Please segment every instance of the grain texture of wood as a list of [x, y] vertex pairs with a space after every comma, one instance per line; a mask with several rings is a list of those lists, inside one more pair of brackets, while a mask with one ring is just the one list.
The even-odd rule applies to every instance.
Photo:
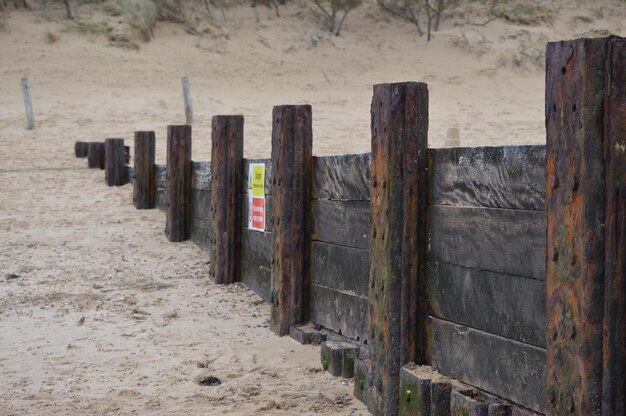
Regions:
[[546, 229], [544, 212], [538, 211], [440, 206], [431, 206], [429, 210], [430, 258], [434, 260], [463, 266], [532, 278], [545, 281], [545, 237]]
[[87, 156], [88, 168], [93, 168], [105, 169], [105, 146], [104, 142], [90, 142], [88, 146], [88, 152]]
[[192, 218], [191, 221], [191, 240], [198, 246], [204, 249], [211, 249], [211, 242], [213, 239], [213, 228], [211, 222], [207, 220]]
[[211, 186], [211, 161], [192, 161], [192, 174], [193, 190], [210, 190]]
[[361, 154], [349, 154], [318, 157], [313, 157], [313, 163], [314, 179], [312, 191], [313, 198], [318, 199], [345, 200], [370, 201], [371, 153], [363, 153]]
[[242, 187], [244, 124], [244, 116], [214, 116], [212, 120], [211, 183], [211, 205], [210, 216], [215, 232], [214, 241], [212, 242], [211, 253], [210, 275], [217, 284], [229, 284], [239, 281], [241, 277], [241, 263], [242, 201]]
[[432, 341], [430, 348], [432, 355], [432, 365], [441, 373], [477, 387], [539, 412], [545, 412], [546, 408], [545, 392], [546, 374], [546, 350], [500, 337], [470, 328], [434, 318], [429, 318]]
[[371, 413], [392, 416], [398, 415], [399, 385], [399, 373], [401, 366], [408, 362], [424, 363], [424, 296], [425, 282], [420, 277], [420, 262], [424, 263], [427, 237], [426, 214], [428, 103], [428, 90], [426, 84], [420, 83], [376, 84], [372, 101], [372, 142], [370, 194], [371, 199], [370, 280], [368, 321], [369, 327], [368, 336], [370, 352], [368, 363], [369, 378], [372, 384], [366, 403]]
[[544, 348], [546, 344], [545, 336], [546, 326], [545, 305], [545, 282], [532, 279], [443, 263], [427, 262], [428, 275], [427, 298], [430, 315], [506, 338]]
[[124, 139], [120, 138], [107, 138], [105, 141], [105, 183], [109, 186], [121, 186], [127, 183], [125, 169], [126, 163], [125, 158]]
[[75, 156], [78, 158], [86, 158], [88, 154], [88, 148], [89, 144], [88, 142], [76, 141], [74, 147], [75, 152]]
[[368, 297], [369, 268], [368, 251], [366, 250], [313, 241], [311, 251], [311, 282], [316, 283], [334, 289], [346, 292], [352, 292], [360, 296]]
[[192, 192], [193, 197], [192, 208], [192, 218], [207, 220], [210, 220], [211, 190], [201, 190], [193, 189]]
[[191, 239], [192, 183], [192, 167], [191, 163], [192, 143], [192, 131], [190, 125], [169, 125], [167, 132], [166, 197], [166, 235], [170, 241], [175, 242]]
[[156, 137], [154, 131], [136, 131], [134, 138], [134, 158], [133, 181], [133, 198], [134, 206], [138, 209], [151, 209], [155, 207], [156, 185], [156, 169], [155, 165], [156, 149]]
[[312, 171], [312, 111], [309, 105], [277, 106], [273, 109], [271, 193], [274, 197], [271, 222], [274, 226], [271, 301], [272, 299], [271, 322], [272, 331], [281, 336], [288, 335], [292, 326], [305, 322], [309, 318], [310, 290], [311, 193]]
[[27, 123], [26, 123], [28, 131], [34, 129], [35, 123], [34, 118], [34, 114], [32, 104], [32, 100], [31, 91], [28, 80], [25, 76], [21, 80], [23, 96], [25, 108], [26, 116]]
[[311, 321], [340, 334], [347, 337], [363, 341], [367, 339], [367, 312], [368, 304], [367, 297], [359, 296], [351, 292], [344, 292], [313, 283], [311, 284]]
[[192, 102], [189, 81], [187, 76], [181, 78], [182, 89], [183, 93], [184, 105], [185, 112], [186, 124], [189, 125], [193, 124], [193, 111]]
[[250, 230], [242, 229], [242, 260], [241, 281], [244, 283], [266, 302], [270, 303], [271, 280], [272, 234], [267, 232], [263, 233]]
[[312, 200], [312, 239], [318, 241], [359, 248], [369, 250], [369, 242], [371, 215], [370, 203], [365, 201], [344, 201], [322, 200]]
[[545, 210], [545, 146], [501, 146], [499, 147], [451, 148], [443, 149], [429, 149], [431, 169], [431, 204], [443, 205], [501, 208], [531, 210]]
[[547, 185], [547, 376], [548, 415], [623, 415], [626, 411], [626, 394], [624, 380], [626, 349], [626, 330], [624, 321], [625, 285], [624, 255], [626, 247], [624, 215], [626, 179], [626, 57], [626, 39], [612, 38], [584, 39], [548, 44], [546, 73]]

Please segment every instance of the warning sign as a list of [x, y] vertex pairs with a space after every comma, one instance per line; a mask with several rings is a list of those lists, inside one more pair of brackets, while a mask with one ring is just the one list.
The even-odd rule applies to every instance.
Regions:
[[251, 163], [249, 167], [249, 209], [248, 228], [252, 230], [265, 231], [265, 194], [264, 190], [265, 180], [265, 164], [261, 163]]

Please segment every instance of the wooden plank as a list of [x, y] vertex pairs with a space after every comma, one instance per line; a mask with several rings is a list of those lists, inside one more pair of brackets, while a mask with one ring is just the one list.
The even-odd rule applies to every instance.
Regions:
[[427, 262], [428, 283], [427, 296], [430, 312], [433, 316], [517, 341], [545, 348], [546, 319], [545, 310], [545, 282], [531, 279], [442, 263]]
[[430, 242], [430, 258], [435, 261], [461, 265], [461, 266], [545, 280], [545, 235], [546, 229], [544, 212], [536, 211], [483, 208], [471, 208], [440, 206], [431, 206], [429, 214]]
[[369, 266], [368, 251], [364, 250], [313, 241], [311, 249], [311, 282], [330, 288], [346, 292], [351, 292], [364, 297], [368, 297]]
[[244, 284], [260, 297], [264, 302], [269, 303], [271, 302], [271, 268], [253, 263], [244, 260], [241, 264], [242, 275], [241, 280]]
[[626, 209], [626, 59], [626, 39], [612, 37], [548, 43], [546, 80], [547, 173], [547, 295], [548, 327], [547, 331], [548, 413], [554, 415], [592, 414], [617, 416], [626, 413], [626, 390], [624, 376], [626, 357], [624, 311], [626, 288], [624, 261], [626, 250], [624, 213]]
[[369, 202], [361, 201], [346, 201], [314, 200], [311, 202], [312, 210], [312, 239], [325, 242], [364, 249], [369, 249], [369, 243], [371, 216], [371, 208]]
[[430, 349], [432, 353], [432, 364], [439, 372], [539, 412], [545, 412], [546, 408], [545, 386], [546, 374], [546, 350], [500, 337], [480, 331], [434, 318], [430, 318], [432, 341]]
[[312, 111], [309, 105], [276, 106], [273, 110], [271, 195], [274, 195], [271, 222], [275, 226], [273, 249], [272, 280], [272, 302], [271, 325], [274, 332], [281, 336], [288, 335], [291, 327], [306, 321], [309, 317], [310, 285], [310, 261], [311, 221], [310, 206], [312, 174]]
[[156, 183], [155, 155], [156, 153], [156, 137], [154, 131], [136, 131], [134, 138], [134, 158], [133, 181], [133, 200], [134, 204], [137, 209], [152, 209], [155, 205]]
[[193, 112], [191, 95], [188, 77], [187, 76], [181, 78], [182, 89], [183, 93], [184, 105], [186, 122], [185, 124], [189, 125], [193, 124]]
[[125, 158], [124, 139], [120, 138], [107, 138], [105, 141], [105, 183], [109, 186], [121, 186], [127, 183], [126, 179], [125, 168], [126, 165]]
[[444, 205], [535, 210], [545, 210], [545, 146], [502, 146], [500, 147], [486, 147], [430, 149], [431, 165], [431, 204]]
[[156, 164], [155, 167], [156, 188], [159, 189], [166, 189], [167, 183], [167, 170], [166, 165], [162, 164]]
[[242, 253], [241, 257], [243, 261], [259, 265], [270, 268], [272, 256], [272, 233], [264, 233], [246, 229], [242, 230], [242, 231]]
[[424, 363], [424, 282], [418, 278], [421, 262], [425, 261], [425, 249], [427, 241], [426, 218], [425, 212], [427, 191], [426, 174], [427, 170], [428, 90], [425, 83], [404, 83], [399, 84], [383, 84], [374, 86], [372, 105], [371, 225], [370, 254], [369, 328], [370, 352], [368, 370], [374, 386], [367, 400], [368, 409], [374, 414], [397, 415], [398, 411], [400, 367], [408, 362]]
[[210, 190], [211, 186], [211, 161], [192, 161], [192, 165], [193, 173], [192, 172], [193, 189], [202, 190]]
[[213, 238], [213, 230], [212, 225], [210, 221], [194, 218], [192, 218], [191, 223], [191, 240], [197, 245], [202, 248], [207, 249], [211, 249], [211, 242]]
[[217, 284], [227, 284], [240, 281], [242, 216], [242, 192], [243, 142], [244, 120], [243, 116], [213, 116], [212, 123], [211, 182], [211, 219], [215, 232], [215, 240], [212, 245], [211, 256], [210, 275]]
[[155, 207], [159, 209], [159, 210], [166, 211], [167, 209], [167, 198], [165, 189], [157, 189], [155, 196]]
[[27, 129], [32, 130], [35, 124], [34, 119], [34, 114], [32, 104], [31, 90], [29, 84], [28, 79], [25, 77], [21, 79], [23, 95], [24, 102], [27, 122]]
[[312, 283], [311, 288], [311, 321], [322, 326], [330, 329], [347, 337], [363, 341], [367, 339], [367, 318], [368, 302], [367, 297], [358, 296], [353, 293], [339, 291], [316, 284]]
[[167, 184], [166, 189], [167, 203], [165, 232], [170, 242], [177, 242], [187, 240], [191, 237], [191, 212], [192, 204], [191, 181], [191, 158], [192, 148], [191, 125], [180, 125], [176, 126], [170, 125], [168, 129], [167, 142], [167, 163], [166, 172]]
[[312, 197], [316, 199], [349, 200], [370, 201], [371, 153], [363, 153], [361, 154], [350, 154], [316, 157], [313, 158], [313, 165], [314, 179], [312, 191]]
[[202, 190], [194, 189], [192, 192], [193, 196], [192, 209], [192, 218], [207, 220], [211, 219], [210, 218], [211, 190]]
[[265, 163], [265, 179], [264, 190], [266, 195], [271, 195], [271, 181], [272, 163], [271, 159], [265, 158], [258, 158], [256, 159], [244, 159], [243, 166], [242, 179], [243, 177], [242, 191], [244, 194], [248, 194], [249, 180], [248, 176], [249, 172], [249, 165], [252, 163]]

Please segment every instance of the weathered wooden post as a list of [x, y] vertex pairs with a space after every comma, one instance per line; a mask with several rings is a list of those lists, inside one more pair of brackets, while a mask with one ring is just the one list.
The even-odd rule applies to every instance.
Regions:
[[214, 231], [213, 243], [211, 247], [211, 256], [210, 273], [215, 282], [221, 284], [233, 283], [240, 280], [241, 270], [242, 207], [243, 167], [243, 140], [244, 120], [243, 116], [214, 116], [212, 120], [211, 186], [211, 208], [210, 213]]
[[370, 384], [366, 389], [366, 403], [373, 414], [397, 415], [399, 395], [399, 373], [401, 366], [409, 362], [424, 363], [424, 314], [419, 303], [423, 300], [423, 282], [418, 279], [420, 268], [424, 262], [426, 242], [426, 165], [428, 122], [428, 91], [426, 83], [404, 83], [375, 85], [371, 108], [372, 122], [371, 231], [370, 247], [369, 338], [368, 380]]
[[155, 207], [156, 185], [155, 153], [156, 141], [155, 133], [151, 131], [135, 131], [134, 150], [134, 165], [133, 174], [134, 178], [133, 193], [133, 200], [134, 206], [138, 209], [151, 209]]
[[32, 104], [32, 100], [30, 88], [28, 80], [25, 76], [21, 81], [22, 84], [23, 96], [27, 121], [27, 129], [31, 131], [34, 127], [34, 114]]
[[175, 242], [187, 240], [191, 237], [192, 185], [192, 168], [191, 159], [192, 147], [191, 126], [187, 125], [168, 125], [166, 172], [167, 183], [166, 188], [166, 234], [169, 240]]
[[184, 104], [186, 120], [186, 124], [190, 125], [193, 124], [193, 112], [191, 95], [189, 81], [187, 76], [181, 78], [182, 89], [183, 91]]
[[88, 168], [94, 168], [105, 169], [105, 146], [104, 142], [90, 142], [88, 145], [87, 162], [88, 160]]
[[310, 299], [310, 209], [312, 166], [312, 111], [309, 105], [277, 106], [273, 109], [272, 155], [272, 174], [271, 185], [274, 198], [272, 213], [274, 231], [272, 235], [273, 247], [271, 294], [271, 326], [274, 332], [281, 336], [289, 334], [290, 327], [308, 320]]
[[107, 138], [105, 141], [105, 181], [108, 186], [121, 186], [126, 183], [124, 139], [120, 138]]
[[78, 158], [86, 158], [88, 154], [88, 148], [89, 144], [88, 142], [76, 141], [75, 144], [74, 148], [75, 152], [75, 156]]
[[626, 39], [613, 37], [549, 43], [547, 49], [546, 101], [547, 159], [546, 175], [547, 183], [547, 415], [594, 415], [611, 416], [624, 415], [626, 411], [626, 317], [625, 313], [626, 289]]

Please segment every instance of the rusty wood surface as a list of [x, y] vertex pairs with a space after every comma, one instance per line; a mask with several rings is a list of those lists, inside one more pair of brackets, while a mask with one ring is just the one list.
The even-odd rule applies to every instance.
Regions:
[[375, 414], [396, 415], [398, 411], [399, 371], [402, 365], [409, 361], [424, 362], [424, 328], [424, 283], [418, 279], [420, 264], [425, 258], [426, 226], [425, 206], [427, 201], [426, 182], [426, 164], [428, 117], [428, 92], [426, 84], [420, 83], [376, 84], [372, 102], [371, 210], [370, 270], [368, 323], [369, 327], [370, 357], [368, 363], [369, 376], [372, 383], [371, 394], [366, 400], [369, 410]]
[[625, 341], [624, 318], [624, 187], [626, 180], [624, 161], [626, 147], [625, 124], [624, 38], [601, 38], [549, 43], [547, 51], [546, 100], [547, 154], [547, 292], [547, 384], [548, 415], [624, 415], [624, 345]]
[[177, 242], [191, 239], [192, 183], [192, 171], [191, 158], [192, 146], [191, 125], [169, 125], [167, 137], [166, 180], [165, 202], [166, 206], [166, 227], [165, 231], [169, 241]]
[[214, 231], [214, 240], [211, 247], [211, 254], [210, 275], [217, 284], [227, 284], [239, 281], [241, 277], [241, 268], [242, 196], [243, 147], [244, 129], [244, 116], [214, 116], [212, 120], [211, 182], [211, 205], [210, 218]]
[[120, 138], [107, 138], [105, 141], [105, 183], [109, 186], [121, 186], [127, 183], [125, 170], [126, 162], [126, 154], [124, 144], [124, 139]]
[[281, 336], [289, 334], [290, 327], [305, 321], [309, 318], [310, 288], [310, 247], [311, 221], [310, 209], [312, 173], [312, 113], [310, 105], [275, 106], [273, 112], [271, 194], [274, 195], [271, 221], [275, 230], [273, 234], [273, 254], [271, 298], [272, 302], [271, 319], [271, 326], [274, 332]]
[[88, 164], [88, 168], [96, 169], [94, 168], [105, 169], [105, 147], [104, 142], [90, 142], [88, 145], [87, 160]]
[[136, 131], [134, 139], [134, 158], [133, 181], [133, 200], [134, 204], [137, 209], [151, 209], [155, 207], [156, 184], [155, 154], [156, 150], [156, 140], [155, 133], [151, 131]]

